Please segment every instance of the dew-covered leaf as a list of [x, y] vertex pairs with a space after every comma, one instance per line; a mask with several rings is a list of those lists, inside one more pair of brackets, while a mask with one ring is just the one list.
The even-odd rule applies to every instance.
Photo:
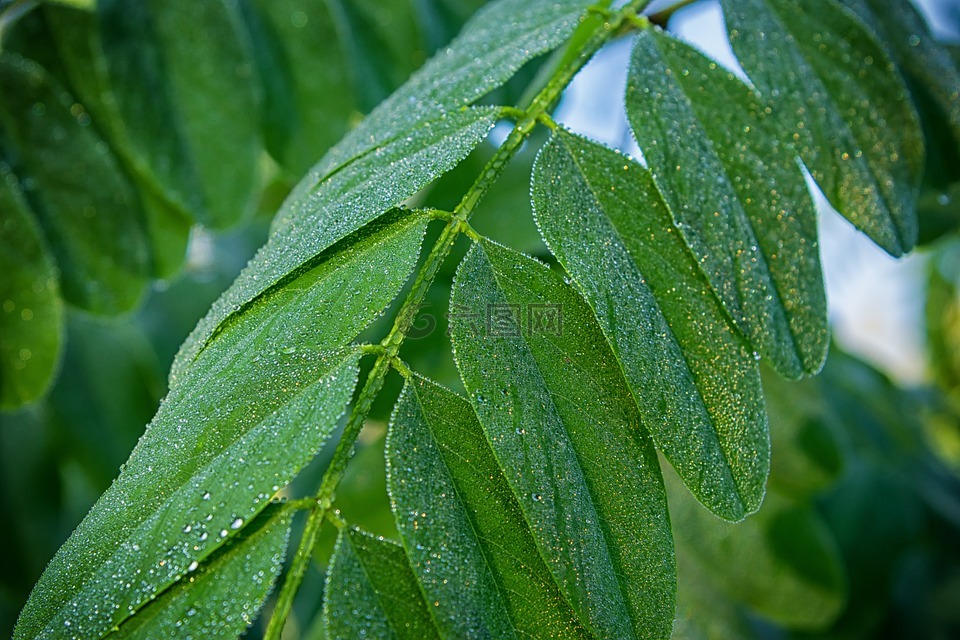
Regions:
[[[97, 637], [186, 573], [193, 562], [199, 562], [266, 505], [267, 498], [289, 482], [327, 441], [355, 388], [359, 350], [338, 350], [374, 319], [398, 292], [416, 262], [426, 221], [407, 218], [392, 224], [372, 225], [343, 246], [325, 253], [309, 268], [234, 315], [174, 385], [116, 481], [57, 554], [34, 591], [21, 618], [17, 638], [36, 637], [69, 621], [78, 635]], [[133, 587], [117, 589], [127, 581]]]
[[793, 378], [820, 370], [828, 348], [825, 294], [820, 265], [815, 210], [793, 148], [782, 140], [778, 122], [769, 116], [766, 102], [734, 76], [691, 47], [652, 29], [638, 36], [630, 66], [626, 99], [628, 121], [680, 230], [728, 312], [762, 355], [782, 374]]
[[68, 302], [95, 313], [114, 314], [129, 310], [140, 300], [145, 289], [149, 267], [149, 257], [142, 221], [129, 213], [138, 208], [136, 194], [108, 147], [74, 107], [74, 99], [37, 64], [14, 54], [5, 53], [0, 58], [0, 92], [4, 96], [0, 108], [0, 119], [14, 170], [21, 176], [26, 200], [31, 204], [60, 270], [62, 294]]
[[389, 142], [352, 162], [318, 184], [312, 184], [308, 175], [283, 206], [274, 222], [274, 230], [266, 245], [262, 247], [233, 284], [213, 306], [188, 339], [175, 360], [170, 376], [174, 382], [221, 323], [237, 310], [318, 255], [412, 195], [458, 163], [486, 136], [494, 121], [495, 111], [488, 108], [471, 108], [450, 113], [436, 120], [423, 122], [407, 136]]
[[130, 3], [123, 0], [103, 0], [97, 3], [98, 29], [110, 95], [126, 133], [162, 184], [179, 195], [184, 206], [204, 225], [219, 228], [230, 226], [252, 211], [253, 199], [258, 187], [257, 162], [260, 151], [259, 128], [260, 96], [246, 34], [235, 3], [225, 0], [179, 3], [155, 0]]
[[433, 615], [442, 637], [461, 638], [589, 638], [539, 553], [533, 532], [496, 459], [469, 402], [424, 378], [408, 380], [392, 418], [387, 447], [388, 487], [401, 536], [411, 564], [428, 601], [436, 602]]
[[769, 466], [769, 441], [757, 363], [742, 336], [730, 322], [672, 222], [670, 212], [648, 171], [632, 160], [592, 142], [559, 129], [541, 151], [533, 172], [532, 198], [537, 222], [548, 245], [584, 294], [616, 354], [652, 437], [698, 499], [723, 519], [738, 520], [760, 507]]
[[271, 507], [200, 565], [137, 613], [108, 637], [118, 640], [147, 640], [159, 638], [180, 638], [199, 637], [238, 638], [252, 624], [270, 592], [282, 568], [290, 530], [290, 513], [281, 507]]
[[697, 573], [704, 575], [728, 597], [749, 607], [762, 616], [788, 627], [804, 629], [822, 628], [833, 620], [843, 607], [846, 596], [846, 579], [836, 543], [821, 519], [809, 504], [793, 501], [769, 491], [761, 509], [742, 523], [732, 524], [719, 521], [686, 495], [674, 474], [666, 473], [671, 518], [676, 538], [678, 556], [686, 558]]
[[51, 256], [32, 212], [23, 199], [17, 179], [6, 167], [0, 165], [0, 271], [3, 275], [0, 279], [0, 410], [17, 409], [39, 398], [47, 389], [60, 360], [61, 342], [64, 333], [62, 305], [55, 262]]
[[910, 251], [917, 238], [916, 197], [924, 160], [923, 140], [918, 119], [903, 81], [882, 45], [854, 14], [834, 0], [811, 3], [794, 0], [723, 0], [724, 14], [733, 49], [755, 87], [773, 107], [772, 117], [793, 141], [804, 163], [833, 206], [885, 250], [897, 256]]
[[657, 458], [621, 370], [586, 302], [557, 274], [536, 261], [487, 241], [473, 246], [459, 268], [451, 300], [451, 324], [455, 358], [484, 432], [527, 521], [532, 525], [540, 553], [584, 628], [595, 636], [620, 638], [668, 636], [673, 617], [675, 574], [671, 536]]
[[323, 614], [327, 636], [330, 640], [352, 640], [356, 638], [427, 640], [440, 637], [433, 622], [429, 608], [412, 572], [402, 547], [396, 543], [375, 537], [356, 528], [346, 528], [340, 532], [328, 572]]
[[579, 23], [579, 19], [594, 2], [587, 0], [555, 0], [532, 5], [528, 0], [498, 0], [483, 7], [464, 27], [460, 35], [438, 52], [400, 88], [378, 107], [323, 158], [310, 172], [315, 183], [340, 166], [368, 150], [383, 145], [385, 141], [405, 135], [421, 122], [474, 103], [507, 81], [528, 61], [555, 48], [567, 40]]

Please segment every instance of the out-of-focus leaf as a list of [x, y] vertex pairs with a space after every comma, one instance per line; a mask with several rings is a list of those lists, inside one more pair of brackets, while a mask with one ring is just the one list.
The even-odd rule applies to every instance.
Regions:
[[216, 302], [185, 343], [173, 364], [169, 378], [174, 382], [221, 324], [239, 309], [318, 255], [413, 194], [459, 162], [485, 137], [493, 123], [495, 110], [487, 108], [472, 108], [453, 112], [435, 121], [424, 122], [408, 136], [395, 140], [355, 160], [318, 184], [310, 184], [308, 175], [286, 202], [275, 220], [273, 234], [233, 284]]
[[388, 440], [389, 489], [401, 535], [413, 569], [428, 600], [436, 603], [433, 616], [442, 637], [473, 638], [549, 637], [554, 638], [584, 638], [588, 636], [539, 553], [533, 531], [496, 460], [470, 404], [466, 400], [423, 378], [409, 379], [395, 409]]
[[769, 116], [765, 101], [731, 74], [689, 46], [651, 29], [638, 37], [632, 56], [626, 97], [627, 115], [645, 158], [681, 232], [727, 310], [751, 342], [779, 373], [792, 378], [819, 371], [829, 346], [824, 286], [820, 267], [815, 210], [793, 150], [784, 140], [777, 121]]
[[10, 159], [16, 172], [21, 175], [25, 198], [33, 208], [61, 274], [61, 290], [66, 301], [95, 313], [114, 314], [129, 310], [139, 302], [145, 290], [149, 268], [149, 258], [143, 222], [136, 214], [139, 208], [136, 194], [108, 147], [88, 123], [74, 99], [35, 63], [14, 54], [4, 53], [0, 58], [0, 91], [3, 95], [0, 116]]
[[120, 639], [188, 638], [205, 636], [223, 638], [239, 637], [251, 625], [273, 586], [282, 568], [290, 530], [290, 514], [279, 509], [269, 509], [229, 542], [157, 598], [138, 611], [135, 616], [124, 623], [110, 637]]
[[230, 226], [251, 212], [258, 185], [257, 161], [260, 150], [259, 131], [260, 96], [246, 34], [235, 4], [226, 0], [183, 3], [148, 0], [131, 4], [122, 0], [102, 0], [97, 3], [98, 28], [109, 89], [120, 121], [113, 124], [123, 127], [138, 152], [143, 155], [160, 182], [179, 195], [184, 206], [203, 224], [218, 228]]
[[839, 477], [843, 468], [843, 456], [838, 439], [839, 425], [820, 389], [821, 382], [817, 379], [797, 382], [788, 382], [766, 370], [763, 379], [772, 442], [771, 483], [781, 493], [802, 499], [808, 499], [832, 485]]
[[740, 333], [732, 326], [675, 227], [668, 208], [648, 172], [633, 160], [569, 133], [558, 131], [540, 154], [533, 175], [532, 195], [538, 224], [548, 245], [586, 296], [617, 356], [654, 440], [699, 500], [724, 519], [739, 520], [760, 506], [769, 469], [769, 443], [757, 364]]
[[688, 496], [671, 473], [666, 473], [671, 517], [679, 554], [687, 558], [696, 572], [706, 574], [725, 596], [746, 605], [764, 617], [791, 628], [816, 629], [826, 626], [836, 617], [844, 605], [846, 594], [846, 580], [835, 541], [815, 511], [808, 505], [790, 500], [770, 491], [758, 512], [739, 524], [724, 523], [716, 519]]
[[932, 371], [940, 385], [955, 398], [960, 399], [960, 241], [954, 240], [943, 244], [937, 248], [930, 263], [928, 274], [925, 316], [926, 336], [929, 346], [929, 357]]
[[772, 117], [793, 140], [800, 156], [833, 206], [889, 253], [898, 256], [911, 250], [917, 239], [916, 198], [924, 161], [923, 135], [906, 87], [884, 47], [854, 13], [833, 0], [811, 3], [794, 0], [722, 0], [732, 47], [755, 87], [772, 104]]
[[675, 570], [671, 539], [657, 459], [623, 374], [588, 306], [572, 287], [544, 265], [485, 240], [473, 246], [460, 266], [451, 299], [452, 331], [455, 358], [486, 436], [526, 519], [536, 534], [538, 549], [587, 632], [610, 637], [665, 637], [673, 621]]
[[0, 272], [3, 276], [0, 280], [0, 410], [17, 409], [38, 399], [47, 389], [59, 364], [63, 331], [63, 312], [56, 267], [32, 213], [23, 198], [18, 180], [6, 167], [0, 165]]
[[131, 216], [143, 217], [152, 259], [152, 276], [164, 279], [176, 273], [183, 261], [192, 220], [191, 216], [159, 182], [125, 136], [125, 125], [120, 120], [107, 79], [105, 65], [99, 47], [96, 14], [60, 5], [48, 6], [21, 19], [3, 45], [12, 45], [18, 53], [37, 61], [75, 95], [78, 102], [71, 106], [77, 118], [104, 136], [138, 193], [140, 212], [131, 202], [128, 207]]
[[677, 548], [678, 577], [677, 612], [672, 638], [679, 640], [748, 640], [756, 637], [736, 603], [728, 597], [700, 570], [695, 561], [688, 558], [683, 548]]
[[329, 569], [323, 611], [327, 637], [331, 640], [360, 638], [427, 640], [439, 637], [427, 604], [408, 563], [402, 547], [394, 543], [371, 535], [354, 528], [347, 528], [341, 531]]
[[[407, 218], [393, 225], [371, 225], [346, 248], [325, 253], [313, 266], [240, 311], [221, 329], [172, 389], [119, 477], [55, 557], [32, 594], [18, 625], [16, 638], [36, 637], [70, 622], [77, 635], [97, 637], [187, 573], [190, 565], [203, 560], [266, 505], [266, 500], [307, 464], [330, 436], [356, 384], [358, 349], [337, 350], [369, 324], [396, 295], [416, 261], [425, 221]], [[116, 582], [131, 582], [132, 588], [117, 591]], [[237, 467], [244, 467], [244, 481], [237, 481]]]

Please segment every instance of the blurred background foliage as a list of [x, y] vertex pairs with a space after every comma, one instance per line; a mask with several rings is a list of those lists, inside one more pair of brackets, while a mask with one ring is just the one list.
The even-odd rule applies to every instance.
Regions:
[[[191, 3], [116, 0], [52, 2], [0, 1], [0, 210], [0, 299], [33, 304], [0, 310], [0, 486], [0, 634], [7, 633], [47, 561], [115, 476], [165, 393], [166, 373], [180, 343], [267, 236], [271, 215], [308, 166], [454, 34], [483, 0], [208, 0]], [[773, 442], [773, 466], [767, 498], [760, 512], [737, 526], [718, 521], [682, 491], [670, 490], [680, 575], [677, 638], [960, 638], [960, 142], [919, 78], [907, 75], [923, 109], [929, 156], [920, 214], [923, 230], [925, 377], [910, 385], [835, 346], [821, 376], [795, 383], [764, 376]], [[387, 502], [382, 454], [385, 423], [400, 383], [396, 378], [380, 399], [337, 500], [344, 518], [380, 535], [397, 536]], [[532, 138], [474, 216], [478, 231], [549, 262], [529, 212], [529, 172], [540, 141]], [[456, 260], [450, 260], [432, 289], [401, 355], [413, 368], [457, 390], [460, 386], [446, 336], [447, 304]], [[333, 545], [332, 535], [324, 539], [288, 630], [291, 637], [321, 638], [322, 630], [313, 621], [322, 597], [323, 569]], [[495, 149], [488, 142], [420, 197], [451, 209]], [[533, 63], [490, 101], [515, 104], [536, 76], [542, 60]], [[307, 494], [321, 477], [329, 452], [323, 452], [290, 489], [292, 495]], [[945, 14], [960, 24], [958, 4], [945, 3]], [[46, 308], [56, 327], [33, 322]], [[382, 335], [389, 313], [368, 334]], [[10, 351], [27, 340], [35, 352]]]

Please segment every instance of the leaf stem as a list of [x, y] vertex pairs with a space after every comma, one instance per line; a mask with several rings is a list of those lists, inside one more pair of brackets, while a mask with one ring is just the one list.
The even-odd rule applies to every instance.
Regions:
[[459, 235], [469, 229], [467, 222], [481, 201], [538, 123], [549, 120], [548, 113], [575, 75], [602, 46], [627, 29], [637, 28], [632, 19], [650, 0], [635, 0], [619, 11], [604, 18], [587, 38], [577, 40], [551, 78], [526, 109], [508, 107], [503, 110], [504, 115], [515, 118], [517, 123], [457, 206], [427, 257], [388, 334], [380, 343], [382, 347], [359, 395], [316, 495], [316, 506], [309, 511], [308, 520], [265, 634], [265, 640], [278, 640], [310, 561], [323, 521], [330, 510], [336, 489], [344, 475], [356, 441], [375, 398], [382, 388], [387, 374], [398, 361], [398, 353], [422, 303], [441, 266], [449, 255]]
[[669, 19], [678, 11], [699, 1], [700, 0], [680, 0], [674, 4], [663, 9], [648, 15], [647, 17], [651, 23], [663, 27], [665, 27]]

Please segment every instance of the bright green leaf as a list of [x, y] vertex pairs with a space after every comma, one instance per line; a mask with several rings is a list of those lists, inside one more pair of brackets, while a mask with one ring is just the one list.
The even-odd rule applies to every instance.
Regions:
[[47, 389], [59, 363], [63, 330], [63, 312], [55, 263], [48, 250], [32, 213], [23, 198], [16, 177], [0, 164], [0, 272], [4, 275], [0, 280], [0, 410], [17, 409], [39, 398]]
[[485, 242], [473, 246], [460, 266], [451, 299], [452, 339], [455, 357], [480, 422], [526, 518], [535, 531], [538, 548], [565, 597], [588, 632], [604, 637], [668, 637], [673, 618], [675, 578], [671, 536], [656, 456], [623, 375], [588, 306], [571, 286], [542, 264], [494, 244]]
[[528, 0], [498, 0], [483, 7], [464, 27], [460, 35], [445, 48], [439, 51], [399, 89], [372, 112], [356, 129], [352, 131], [310, 171], [315, 183], [351, 159], [392, 139], [406, 135], [420, 123], [474, 103], [510, 79], [524, 63], [559, 46], [570, 36], [578, 24], [580, 16], [594, 3], [587, 0], [560, 0], [538, 3], [533, 10]]
[[131, 4], [122, 0], [100, 0], [97, 4], [100, 38], [111, 95], [126, 132], [163, 184], [180, 194], [184, 206], [203, 224], [218, 228], [230, 226], [252, 211], [253, 199], [258, 187], [257, 162], [260, 151], [259, 132], [260, 97], [248, 43], [236, 5], [226, 0], [180, 3], [151, 0]]
[[760, 507], [769, 466], [769, 440], [757, 365], [745, 341], [729, 321], [672, 222], [670, 212], [649, 173], [636, 162], [599, 145], [561, 130], [544, 146], [533, 172], [532, 197], [539, 227], [547, 243], [584, 294], [620, 361], [644, 420], [654, 440], [699, 500], [721, 517], [736, 521]]
[[841, 611], [846, 599], [845, 575], [836, 544], [827, 528], [811, 506], [787, 499], [769, 491], [761, 510], [740, 524], [729, 524], [718, 520], [685, 494], [674, 475], [667, 473], [666, 477], [672, 523], [677, 542], [678, 555], [687, 558], [698, 573], [705, 575], [728, 597], [748, 606], [762, 616], [785, 626], [802, 629], [817, 629], [829, 624]]
[[899, 256], [914, 247], [917, 235], [915, 202], [923, 165], [924, 151], [919, 122], [906, 89], [887, 52], [854, 13], [832, 0], [812, 4], [796, 0], [723, 0], [724, 13], [733, 48], [756, 89], [773, 105], [772, 117], [793, 141], [808, 169], [834, 207], [890, 254]]
[[820, 267], [815, 210], [792, 147], [782, 141], [778, 123], [768, 116], [765, 102], [743, 83], [689, 46], [651, 29], [638, 37], [631, 60], [626, 100], [628, 118], [645, 158], [682, 233], [729, 313], [763, 356], [782, 374], [792, 378], [820, 370], [828, 348], [825, 292]]
[[443, 638], [583, 638], [588, 637], [538, 552], [535, 535], [493, 454], [470, 404], [455, 394], [421, 378], [408, 380], [392, 418], [387, 447], [388, 486], [401, 535], [414, 571], [428, 600], [436, 603], [434, 618]]
[[251, 625], [273, 586], [282, 568], [290, 530], [290, 513], [281, 508], [269, 509], [193, 571], [139, 611], [109, 637], [119, 640], [202, 637], [237, 638]]
[[0, 92], [4, 96], [0, 110], [1, 125], [16, 155], [15, 170], [24, 177], [24, 194], [35, 212], [60, 270], [62, 294], [67, 301], [95, 313], [114, 314], [129, 310], [137, 304], [145, 290], [149, 268], [149, 257], [142, 220], [130, 212], [138, 210], [137, 195], [104, 141], [84, 120], [82, 110], [76, 111], [74, 99], [35, 63], [13, 54], [3, 54], [0, 58]]
[[341, 530], [329, 569], [323, 611], [327, 636], [331, 640], [361, 638], [427, 640], [439, 637], [432, 621], [428, 605], [423, 598], [402, 548], [395, 543], [371, 535], [354, 528]]
[[[28, 602], [18, 628], [17, 638], [34, 637], [69, 621], [79, 635], [98, 637], [186, 573], [193, 562], [199, 562], [266, 505], [266, 499], [286, 484], [324, 445], [351, 397], [358, 373], [359, 350], [336, 351], [369, 324], [395, 296], [416, 262], [425, 221], [407, 218], [394, 224], [374, 225], [358, 234], [351, 246], [326, 252], [314, 266], [256, 301], [228, 321], [173, 387], [119, 477], [55, 557]], [[117, 591], [117, 581], [131, 581], [133, 588]], [[237, 468], [243, 468], [243, 481], [237, 481]]]
[[234, 283], [213, 306], [188, 339], [173, 365], [170, 377], [175, 380], [218, 328], [229, 316], [312, 259], [418, 191], [444, 172], [452, 168], [484, 138], [492, 125], [495, 112], [490, 109], [467, 109], [452, 113], [435, 121], [424, 122], [407, 137], [391, 141], [377, 150], [358, 158], [317, 185], [309, 184], [310, 176], [306, 177], [278, 214], [274, 222], [275, 229], [266, 245], [262, 247]]

